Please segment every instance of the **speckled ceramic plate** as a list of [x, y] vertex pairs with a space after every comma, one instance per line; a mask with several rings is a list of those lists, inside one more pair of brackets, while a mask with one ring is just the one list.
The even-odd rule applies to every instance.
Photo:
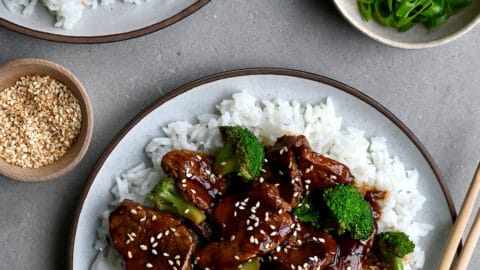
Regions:
[[97, 253], [93, 247], [96, 237], [96, 230], [99, 225], [99, 214], [105, 210], [112, 199], [110, 192], [116, 176], [143, 161], [147, 161], [144, 152], [144, 147], [154, 137], [160, 135], [160, 127], [177, 120], [193, 121], [197, 115], [215, 111], [215, 104], [239, 91], [246, 91], [260, 99], [272, 99], [276, 98], [293, 99], [303, 102], [318, 103], [324, 101], [326, 97], [331, 97], [335, 105], [337, 114], [342, 117], [344, 126], [352, 126], [365, 130], [367, 136], [379, 135], [388, 138], [389, 152], [399, 157], [408, 168], [417, 168], [420, 177], [419, 188], [428, 200], [419, 216], [421, 221], [435, 225], [434, 229], [420, 243], [426, 253], [426, 267], [435, 270], [441, 255], [441, 247], [446, 243], [455, 213], [451, 198], [438, 169], [433, 160], [419, 141], [405, 125], [386, 109], [364, 94], [346, 85], [318, 75], [298, 71], [278, 69], [250, 69], [223, 73], [192, 82], [162, 97], [142, 112], [124, 128], [107, 148], [96, 165], [81, 196], [71, 233], [69, 252], [69, 270], [88, 270]]
[[0, 0], [0, 25], [15, 31], [35, 37], [49, 40], [72, 43], [97, 43], [117, 41], [133, 38], [153, 32], [168, 26], [186, 17], [197, 10], [211, 0], [151, 0], [151, 1], [136, 5], [121, 3], [118, 1], [114, 4], [106, 6], [100, 6], [95, 10], [88, 9], [84, 11], [81, 19], [72, 29], [68, 30], [54, 27], [55, 19], [42, 4], [37, 4], [35, 10], [31, 16], [23, 16], [19, 12], [13, 13], [9, 12], [5, 5]]
[[398, 32], [397, 29], [384, 27], [378, 23], [373, 19], [368, 22], [363, 21], [358, 8], [357, 0], [332, 0], [345, 19], [361, 32], [375, 40], [390, 46], [406, 49], [415, 49], [428, 48], [438, 46], [454, 40], [467, 32], [475, 26], [480, 20], [480, 1], [474, 0], [463, 10], [459, 13], [453, 16], [443, 25], [428, 31], [424, 26], [419, 25], [405, 32]]

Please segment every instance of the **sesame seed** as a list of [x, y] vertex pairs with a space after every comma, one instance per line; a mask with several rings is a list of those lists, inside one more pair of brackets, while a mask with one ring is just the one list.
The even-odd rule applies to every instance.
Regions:
[[190, 190], [192, 194], [196, 194], [196, 191], [193, 189]]
[[157, 218], [157, 216], [155, 215], [152, 216], [152, 221], [155, 221]]
[[138, 221], [142, 222], [146, 221], [146, 216], [144, 216]]
[[131, 258], [132, 260], [133, 256], [131, 251], [127, 251], [127, 256], [130, 260]]
[[136, 215], [138, 213], [135, 209], [131, 209], [130, 212], [131, 214]]
[[146, 265], [146, 268], [153, 268], [153, 265], [150, 263], [146, 263], [145, 267]]
[[185, 211], [184, 209], [184, 213], [187, 214], [191, 211], [190, 210], [188, 207]]
[[163, 255], [165, 257], [169, 257], [169, 254], [167, 252], [163, 252], [162, 256]]
[[140, 249], [144, 251], [148, 250], [148, 247], [147, 246], [142, 244], [142, 245], [139, 246]]
[[154, 249], [152, 249], [151, 252], [153, 255], [158, 255], [157, 251]]
[[223, 160], [220, 164], [221, 166], [225, 166], [226, 164], [225, 160], [224, 162]]
[[156, 237], [157, 239], [161, 239], [163, 235], [162, 233], [158, 233]]
[[174, 265], [174, 264], [173, 260], [168, 260], [168, 264], [172, 266]]
[[236, 237], [234, 236], [236, 235], [231, 235], [230, 240], [230, 241], [234, 241]]
[[235, 255], [234, 258], [236, 260], [240, 260], [240, 257], [237, 255]]
[[154, 242], [152, 245], [153, 249], [154, 248], [158, 246], [158, 242]]

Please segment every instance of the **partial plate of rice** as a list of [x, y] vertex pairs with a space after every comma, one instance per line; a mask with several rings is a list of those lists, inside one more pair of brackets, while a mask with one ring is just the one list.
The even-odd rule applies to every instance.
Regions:
[[275, 138], [284, 134], [305, 134], [315, 151], [325, 154], [349, 166], [357, 180], [389, 190], [389, 198], [384, 203], [380, 230], [396, 229], [404, 231], [411, 236], [418, 247], [410, 258], [406, 269], [436, 269], [455, 216], [455, 210], [449, 193], [436, 165], [421, 143], [405, 125], [381, 105], [362, 93], [343, 84], [318, 75], [298, 71], [278, 69], [249, 69], [218, 74], [188, 84], [162, 97], [142, 112], [124, 128], [106, 150], [93, 171], [83, 192], [76, 213], [69, 246], [69, 270], [106, 269], [122, 269], [114, 253], [105, 241], [107, 211], [126, 198], [144, 203], [145, 196], [157, 181], [162, 173], [157, 164], [167, 150], [182, 148], [205, 151], [217, 148], [221, 145], [217, 129], [218, 125], [240, 125], [251, 129], [265, 144], [272, 144]]
[[186, 17], [208, 3], [211, 0], [0, 0], [0, 26], [31, 36], [44, 39], [72, 43], [97, 43], [117, 41], [136, 37], [162, 29]]

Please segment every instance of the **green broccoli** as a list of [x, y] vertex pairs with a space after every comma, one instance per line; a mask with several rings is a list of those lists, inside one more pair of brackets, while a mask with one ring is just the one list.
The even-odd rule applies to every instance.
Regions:
[[373, 215], [370, 204], [366, 201], [361, 193], [352, 185], [339, 185], [327, 188], [323, 190], [323, 199], [330, 214], [330, 218], [336, 226], [338, 235], [341, 235], [347, 233], [354, 239], [363, 240], [367, 239], [373, 232], [375, 228]]
[[309, 199], [310, 198], [304, 197], [301, 202], [297, 207], [293, 209], [293, 214], [302, 222], [310, 224], [315, 227], [319, 227], [321, 225], [320, 218], [320, 214], [318, 210], [311, 203]]
[[188, 219], [197, 224], [201, 223], [206, 219], [206, 215], [201, 211], [193, 205], [187, 202], [180, 194], [175, 187], [175, 180], [170, 177], [164, 177], [153, 189], [150, 194], [150, 198], [158, 209], [163, 210], [179, 215]]
[[377, 256], [388, 270], [403, 270], [403, 257], [410, 253], [414, 251], [415, 245], [404, 232], [383, 232], [376, 236], [373, 249]]
[[213, 167], [214, 172], [220, 175], [225, 175], [229, 173], [235, 172], [246, 181], [251, 180], [255, 177], [260, 174], [265, 155], [263, 146], [252, 132], [245, 128], [237, 126], [220, 126], [219, 130], [224, 141], [224, 145], [217, 156], [214, 162]]
[[258, 259], [259, 258], [254, 258], [244, 263], [237, 268], [239, 270], [259, 270], [260, 268], [260, 263]]

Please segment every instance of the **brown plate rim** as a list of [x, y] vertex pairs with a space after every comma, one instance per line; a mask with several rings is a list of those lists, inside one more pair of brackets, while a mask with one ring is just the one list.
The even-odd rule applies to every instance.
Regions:
[[223, 72], [208, 76], [194, 81], [178, 88], [162, 96], [147, 107], [136, 116], [120, 131], [103, 152], [92, 171], [82, 192], [76, 209], [74, 215], [74, 221], [71, 228], [68, 251], [68, 269], [73, 270], [73, 257], [74, 245], [79, 216], [84, 204], [85, 199], [96, 176], [106, 160], [114, 149], [127, 133], [141, 121], [144, 117], [163, 104], [172, 99], [199, 86], [216, 81], [229, 78], [253, 75], [277, 75], [295, 77], [314, 81], [328, 85], [353, 96], [357, 98], [371, 106], [381, 113], [396, 125], [415, 145], [425, 158], [435, 175], [440, 185], [448, 205], [452, 218], [452, 222], [455, 220], [457, 215], [451, 195], [445, 182], [440, 170], [425, 147], [409, 128], [391, 112], [385, 107], [367, 95], [360, 91], [343, 83], [324, 76], [308, 72], [290, 69], [276, 68], [248, 68]]
[[41, 39], [65, 43], [84, 44], [93, 44], [114, 42], [131, 39], [155, 32], [173, 24], [189, 16], [212, 0], [199, 0], [178, 13], [166, 19], [154, 24], [128, 32], [109, 35], [95, 36], [75, 36], [55, 34], [31, 29], [17, 24], [2, 18], [0, 18], [0, 25], [6, 28], [22, 34]]

